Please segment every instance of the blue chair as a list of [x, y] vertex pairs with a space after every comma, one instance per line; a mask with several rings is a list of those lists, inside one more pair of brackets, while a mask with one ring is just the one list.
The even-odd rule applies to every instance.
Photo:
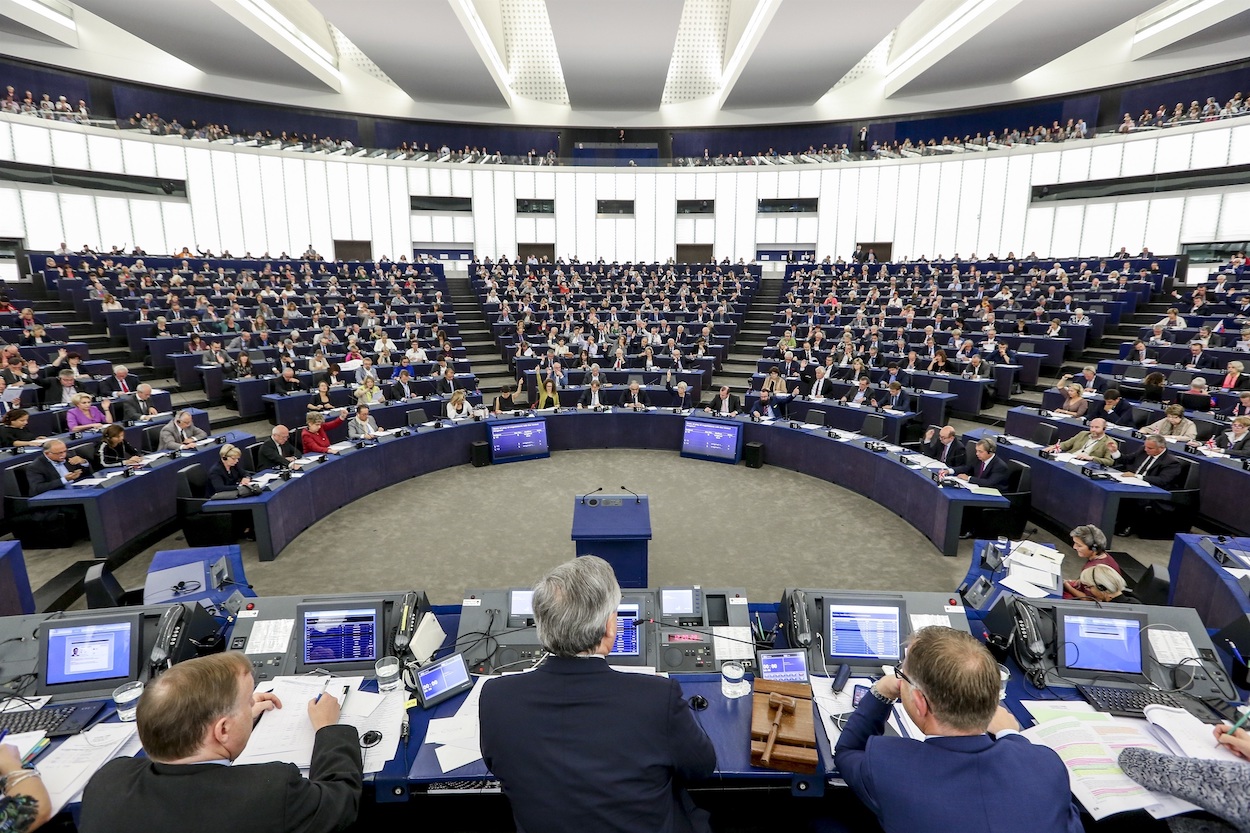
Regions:
[[37, 612], [28, 576], [20, 541], [0, 542], [0, 615], [28, 615]]

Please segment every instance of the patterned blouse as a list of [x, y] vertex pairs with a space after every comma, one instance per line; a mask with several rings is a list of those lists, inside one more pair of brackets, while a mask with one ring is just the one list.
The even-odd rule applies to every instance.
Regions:
[[37, 814], [37, 801], [29, 796], [23, 795], [12, 797], [0, 793], [0, 833], [23, 833], [30, 828]]

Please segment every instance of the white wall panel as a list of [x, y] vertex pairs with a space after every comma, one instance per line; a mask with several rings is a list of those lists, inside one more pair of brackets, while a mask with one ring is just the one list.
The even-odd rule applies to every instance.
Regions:
[[1029, 205], [1032, 155], [1022, 155], [1010, 158], [1007, 175], [1007, 184], [1004, 195], [1001, 224], [1000, 257], [1004, 257], [1013, 251], [1017, 256], [1024, 256], [1028, 250], [1024, 248], [1025, 220]]
[[[936, 254], [935, 241], [935, 232], [938, 213], [944, 213], [940, 211], [939, 192], [941, 177], [941, 165], [920, 165], [919, 170], [919, 181], [916, 193], [916, 228], [913, 249], [913, 253], [926, 253], [931, 257]], [[850, 252], [854, 246], [846, 246], [842, 251]]]
[[14, 154], [11, 127], [9, 123], [0, 121], [0, 160], [14, 161]]
[[1242, 124], [1233, 128], [1231, 132], [1230, 147], [1228, 165], [1250, 164], [1250, 124]]
[[1082, 226], [1085, 210], [1084, 205], [1069, 205], [1057, 207], [1055, 213], [1051, 244], [1045, 250], [1055, 257], [1070, 256], [1078, 256], [1082, 254], [1081, 245]]
[[576, 189], [575, 181], [572, 175], [553, 175], [555, 190], [555, 212], [556, 230], [555, 243], [557, 255], [567, 257], [577, 252]]
[[0, 187], [0, 236], [9, 237], [20, 239], [25, 237], [25, 230], [20, 193], [16, 188]]
[[1123, 159], [1121, 169], [1121, 176], [1138, 176], [1153, 173], [1157, 144], [1157, 139], [1145, 139], [1125, 142]]
[[136, 238], [131, 219], [130, 200], [118, 197], [96, 197], [95, 202], [100, 231], [100, 241], [105, 246], [116, 245], [128, 250], [134, 247]]
[[91, 163], [91, 170], [115, 173], [124, 173], [124, 168], [121, 146], [121, 140], [110, 136], [101, 136], [93, 133], [88, 135], [88, 153]]
[[1094, 203], [1086, 206], [1079, 252], [1086, 257], [1102, 256], [1119, 248], [1112, 245], [1112, 235], [1116, 205], [1112, 203]]
[[609, 173], [601, 173], [587, 176], [593, 176], [593, 185], [596, 201], [601, 200], [609, 200], [616, 199], [616, 179], [614, 175]]
[[50, 131], [53, 161], [56, 166], [84, 170], [93, 170], [88, 158], [86, 134], [65, 130]]
[[186, 179], [186, 162], [185, 149], [179, 146], [156, 143], [151, 146], [155, 152], [157, 176], [172, 179]]
[[196, 148], [186, 148], [188, 194], [194, 231], [194, 236], [184, 244], [193, 250], [197, 247], [220, 252], [222, 247], [218, 219], [218, 208], [215, 196], [212, 167], [212, 152], [206, 149]]
[[1231, 131], [1227, 130], [1213, 130], [1193, 134], [1192, 165], [1196, 168], [1220, 167], [1227, 164], [1230, 149]]
[[973, 253], [983, 256], [988, 253], [977, 248], [981, 226], [980, 209], [984, 180], [986, 160], [979, 158], [963, 160], [959, 197], [958, 225], [953, 249], [963, 257], [969, 257]]
[[[782, 194], [779, 189], [779, 173], [774, 170], [754, 170], [754, 175], [757, 200], [784, 198], [790, 198], [796, 195], [792, 194]], [[745, 176], [752, 179], [751, 172], [747, 171]]]
[[449, 215], [431, 215], [432, 231], [432, 238], [436, 241], [453, 241], [455, 237], [454, 226], [452, 219]]
[[[291, 251], [291, 241], [286, 209], [283, 164], [280, 158], [260, 154], [258, 158], [260, 165], [263, 208], [265, 215], [265, 244], [252, 250], [257, 256], [266, 250], [275, 256], [282, 251]], [[329, 252], [331, 247], [327, 246], [323, 251]]]
[[161, 200], [130, 200], [130, 209], [134, 238], [133, 243], [152, 253], [168, 252], [162, 215]]
[[793, 198], [799, 196], [799, 171], [787, 169], [783, 169], [777, 172], [777, 193], [779, 197], [788, 198]]
[[596, 232], [597, 195], [594, 175], [577, 172], [571, 176], [576, 182], [575, 215], [577, 226], [577, 249], [574, 253], [584, 260], [596, 259], [600, 253]]
[[462, 197], [472, 197], [472, 179], [470, 170], [462, 167], [458, 167], [452, 169], [451, 176], [451, 196]]
[[554, 199], [556, 191], [556, 173], [548, 171], [538, 171], [535, 175], [536, 198], [541, 199]]
[[858, 187], [856, 215], [856, 241], [875, 241], [879, 239], [876, 228], [878, 193], [880, 177], [880, 169], [876, 167], [864, 167], [860, 172]]
[[[453, 224], [452, 241], [464, 244], [473, 244], [474, 240], [473, 221], [471, 216], [463, 215], [453, 217]], [[510, 252], [510, 256], [516, 253]]]
[[[285, 205], [290, 238], [289, 247], [285, 251], [294, 258], [305, 251], [311, 241], [311, 225], [309, 219], [307, 191], [307, 179], [304, 159], [284, 159]], [[370, 239], [366, 236], [358, 239]]]
[[798, 196], [801, 198], [818, 198], [820, 195], [821, 181], [821, 174], [820, 170], [804, 169], [799, 170], [799, 187]]
[[615, 221], [615, 244], [616, 248], [615, 259], [622, 262], [629, 261], [637, 261], [636, 250], [638, 220], [634, 219], [619, 219]]
[[413, 196], [427, 196], [431, 194], [430, 174], [433, 168], [427, 167], [411, 167], [407, 169], [408, 187], [409, 194]]
[[411, 235], [415, 246], [435, 242], [433, 231], [433, 220], [431, 215], [415, 214], [411, 214]]
[[[429, 190], [423, 195], [442, 196], [452, 196], [451, 169], [445, 165], [433, 165], [428, 169], [429, 181]], [[471, 196], [467, 193], [462, 196]]]
[[[755, 220], [758, 208], [758, 177], [749, 176], [733, 176], [736, 202], [737, 221], [734, 235], [728, 238], [722, 236], [720, 223], [718, 223], [714, 254], [718, 260], [728, 256], [734, 263], [740, 258], [751, 260], [754, 256], [757, 244], [755, 237]], [[718, 191], [722, 188], [727, 177], [720, 175]], [[718, 212], [720, 207], [720, 199], [717, 203]], [[729, 203], [732, 211], [733, 203]]]
[[1144, 240], [1146, 222], [1149, 209], [1149, 202], [1142, 200], [1125, 202], [1118, 205], [1113, 230], [1113, 245], [1116, 250], [1122, 245], [1130, 251], [1140, 251]]
[[715, 245], [715, 220], [712, 218], [700, 217], [695, 219], [694, 224], [694, 236], [693, 243], [701, 245]]
[[779, 244], [783, 244], [787, 246], [792, 246], [798, 242], [797, 227], [798, 229], [797, 217], [792, 215], [782, 215], [777, 218], [774, 241]]
[[[129, 175], [153, 177], [157, 176], [154, 145], [147, 142], [122, 140], [123, 164], [125, 173]], [[254, 154], [240, 153], [235, 155], [240, 159], [255, 159]]]
[[[406, 175], [403, 168], [387, 167], [389, 190], [389, 206], [386, 219], [378, 222], [388, 221], [391, 227], [392, 247], [391, 257], [397, 260], [400, 255], [412, 256], [412, 247], [411, 228], [408, 218], [410, 214], [410, 202]], [[328, 216], [325, 224], [328, 229]], [[314, 222], [314, 238], [316, 227]]]
[[549, 216], [541, 216], [535, 219], [536, 227], [536, 233], [535, 242], [546, 244], [552, 244], [556, 237], [556, 218]]
[[711, 200], [715, 199], [718, 175], [709, 171], [698, 171], [689, 177], [694, 182], [694, 190], [690, 197], [678, 197], [682, 199], [690, 199]]
[[[938, 198], [931, 206], [935, 216], [934, 251], [948, 257], [956, 251], [956, 234], [961, 212], [964, 208], [960, 205], [963, 162], [959, 161], [947, 161], [938, 166], [939, 179]], [[969, 250], [964, 250], [965, 257]]]
[[[916, 196], [919, 185], [920, 166], [916, 164], [900, 165], [898, 192], [900, 196], [895, 227], [893, 252], [896, 257], [913, 257], [919, 252], [915, 247], [917, 204]], [[845, 256], [849, 255], [851, 250], [844, 251], [831, 249], [823, 253]]]
[[816, 241], [819, 227], [817, 217], [805, 215], [796, 216], [797, 230], [796, 234], [797, 242], [807, 247], [814, 246]]
[[718, 178], [716, 174], [709, 172], [680, 172], [675, 175], [675, 192], [677, 200], [689, 200], [696, 199], [696, 184], [701, 176], [715, 188]]
[[[651, 178], [654, 185], [655, 223], [655, 234], [653, 260], [661, 262], [675, 256], [676, 197], [674, 193], [681, 176], [664, 172]], [[709, 220], [709, 224], [712, 228], [710, 243], [715, 240], [716, 219], [714, 214]], [[716, 198], [716, 183], [714, 179], [713, 183], [712, 200]]]
[[1179, 231], [1185, 202], [1184, 197], [1151, 199], [1144, 239], [1144, 244], [1154, 252], [1165, 253], [1179, 253]]
[[[346, 165], [349, 202], [349, 210], [351, 219], [352, 240], [372, 240], [372, 221], [370, 209], [369, 180], [365, 165]], [[295, 235], [295, 226], [292, 222], [292, 234]]]
[[519, 200], [524, 199], [536, 199], [535, 173], [530, 170], [521, 170], [513, 173], [515, 197]]
[[855, 247], [857, 229], [856, 214], [858, 205], [860, 170], [852, 168], [842, 169], [840, 181], [837, 206], [838, 218], [834, 256], [840, 255], [849, 258]]
[[[316, 250], [324, 256], [333, 250], [333, 239], [331, 217], [331, 205], [328, 183], [327, 163], [319, 159], [311, 158], [304, 161], [304, 170], [309, 221], [309, 238]], [[399, 175], [402, 209], [394, 219], [405, 228], [405, 238], [411, 234], [408, 219], [410, 212], [408, 197], [407, 178], [403, 170], [398, 169]]]
[[1231, 241], [1250, 239], [1250, 191], [1230, 191], [1224, 195], [1220, 220], [1217, 230], [1217, 239]]
[[1054, 208], [1050, 206], [1029, 208], [1026, 219], [1022, 250], [1016, 254], [1021, 257], [1034, 252], [1043, 257], [1048, 256], [1053, 235], [1054, 217]]
[[[1180, 230], [1180, 243], [1214, 242], [1221, 211], [1223, 194], [1205, 194], [1186, 198], [1184, 212]], [[1130, 243], [1123, 243], [1132, 251], [1139, 251], [1140, 247], [1136, 248]]]
[[369, 185], [369, 206], [371, 225], [372, 252], [375, 259], [386, 256], [396, 259], [405, 252], [394, 245], [392, 238], [390, 189], [387, 168], [381, 165], [371, 165], [367, 167]]
[[778, 238], [776, 215], [758, 215], [755, 224], [755, 239], [757, 248], [772, 247], [779, 243]]
[[879, 175], [875, 241], [888, 242], [893, 241], [897, 218], [899, 167], [895, 165], [879, 167]]
[[1084, 146], [1061, 151], [1059, 181], [1065, 183], [1083, 181], [1089, 178], [1092, 152], [1090, 147]]
[[839, 201], [839, 172], [836, 168], [819, 171], [820, 179], [820, 210], [817, 216], [817, 230], [815, 240], [816, 251], [822, 258], [824, 253], [834, 252], [836, 245], [837, 209]]
[[1008, 159], [1000, 155], [985, 160], [983, 183], [978, 220], [978, 236], [976, 251], [982, 258], [991, 254], [1002, 256], [1005, 252], [1001, 244], [1003, 212], [1007, 185]]
[[537, 233], [537, 222], [535, 217], [531, 216], [518, 215], [516, 226], [516, 234], [518, 244], [531, 244], [540, 242]]
[[614, 219], [596, 219], [594, 222], [595, 228], [594, 232], [598, 257], [604, 258], [607, 262], [611, 263], [618, 260], [617, 249], [617, 239], [616, 228], [618, 221]]
[[169, 253], [181, 250], [182, 246], [192, 247], [196, 241], [191, 207], [188, 203], [173, 201], [162, 201], [161, 208], [166, 244], [162, 251]]
[[[59, 199], [61, 216], [68, 239], [88, 243], [101, 240], [94, 197], [85, 194], [63, 193], [58, 195]], [[76, 249], [77, 245], [71, 244], [70, 249]], [[213, 248], [218, 248], [214, 243]]]
[[[327, 184], [330, 203], [330, 220], [332, 239], [352, 239], [352, 224], [347, 177], [348, 163], [328, 162], [326, 166]], [[448, 237], [433, 239], [447, 241]]]
[[615, 189], [616, 199], [629, 200], [636, 199], [635, 183], [637, 176], [630, 174], [617, 174], [614, 176], [615, 182]]
[[[733, 176], [716, 174], [716, 196], [714, 206], [714, 216], [716, 228], [714, 254], [734, 252], [734, 243], [737, 233], [737, 218], [738, 202], [736, 185], [738, 180]], [[753, 203], [749, 208], [753, 219], [756, 207]], [[684, 175], [679, 174], [676, 179], [679, 187]]]
[[217, 251], [228, 250], [237, 255], [246, 250], [240, 206], [240, 195], [236, 162], [238, 154], [214, 153], [210, 155], [213, 169], [214, 200], [217, 207], [220, 242], [220, 247]]
[[[494, 180], [494, 191], [495, 251], [500, 253], [507, 252], [514, 255], [517, 251], [516, 218], [516, 200], [513, 178], [505, 171], [486, 177]], [[478, 234], [475, 226], [475, 250], [486, 250], [488, 243]], [[483, 190], [475, 175], [475, 202]]]
[[675, 205], [670, 198], [663, 207], [659, 205], [656, 198], [656, 175], [640, 175], [632, 178], [630, 184], [635, 201], [635, 239], [629, 244], [633, 251], [632, 258], [646, 262], [656, 262], [656, 246], [657, 234], [660, 223], [671, 224], [675, 217]]
[[1114, 178], [1119, 176], [1123, 157], [1124, 144], [1120, 143], [1096, 145], [1092, 150], [1090, 169], [1090, 178], [1095, 179]]
[[1193, 134], [1189, 133], [1163, 135], [1159, 138], [1155, 168], [1156, 173], [1185, 170], [1190, 167], [1190, 161], [1193, 145]]
[[1052, 184], [1058, 181], [1061, 150], [1050, 150], [1032, 154], [1031, 181], [1033, 185]]
[[[27, 243], [29, 248], [37, 250], [54, 250], [63, 242], [68, 242], [69, 238], [62, 223], [59, 201], [56, 194], [48, 191], [25, 190], [21, 192], [21, 202]], [[69, 247], [76, 250], [82, 243], [74, 243]]]
[[11, 128], [15, 161], [28, 164], [45, 165], [53, 165], [50, 140], [50, 131], [40, 127], [26, 124], [12, 123]]

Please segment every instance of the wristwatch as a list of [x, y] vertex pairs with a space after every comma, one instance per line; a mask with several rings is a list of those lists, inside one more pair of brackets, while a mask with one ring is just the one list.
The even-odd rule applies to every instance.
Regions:
[[874, 683], [869, 690], [872, 695], [881, 702], [887, 705], [892, 705], [897, 702], [897, 698], [888, 698], [879, 691]]

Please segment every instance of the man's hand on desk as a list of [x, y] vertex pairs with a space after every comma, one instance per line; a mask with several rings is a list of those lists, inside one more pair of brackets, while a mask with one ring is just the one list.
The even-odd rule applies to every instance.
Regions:
[[1004, 730], [1012, 730], [1017, 731], [1020, 729], [1020, 725], [1016, 718], [1007, 709], [1000, 705], [990, 722], [987, 728], [987, 732], [992, 736]]
[[282, 707], [280, 700], [273, 692], [254, 692], [251, 710], [253, 722], [266, 712], [273, 709], [277, 709]]
[[309, 717], [315, 732], [326, 726], [336, 725], [339, 719], [340, 709], [339, 703], [334, 696], [323, 696], [318, 699], [310, 700], [308, 704]]

